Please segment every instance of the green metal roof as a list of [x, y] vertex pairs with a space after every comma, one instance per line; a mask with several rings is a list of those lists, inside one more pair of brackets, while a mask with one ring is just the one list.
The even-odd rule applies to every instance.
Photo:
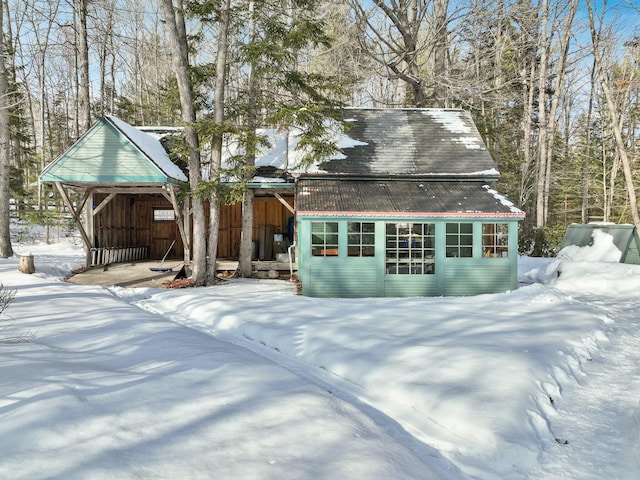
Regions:
[[599, 223], [580, 224], [570, 224], [567, 228], [562, 242], [560, 246], [560, 250], [567, 246], [574, 245], [580, 247], [590, 246], [593, 245], [593, 231], [600, 230], [612, 236], [614, 245], [622, 252], [620, 262], [630, 264], [640, 264], [640, 236], [637, 229], [634, 225], [627, 224]]
[[171, 163], [158, 140], [117, 119], [109, 117], [101, 118], [79, 139], [65, 152], [45, 168], [39, 177], [45, 182], [100, 184], [124, 184], [131, 185], [185, 182], [186, 178], [176, 165]]
[[361, 215], [382, 216], [386, 215], [429, 216], [486, 216], [524, 218], [524, 213], [487, 185], [476, 181], [420, 181], [377, 179], [367, 180], [305, 178], [298, 181], [296, 205], [299, 215]]

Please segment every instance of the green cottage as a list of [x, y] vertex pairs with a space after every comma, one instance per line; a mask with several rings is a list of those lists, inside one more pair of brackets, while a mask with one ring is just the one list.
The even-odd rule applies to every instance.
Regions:
[[346, 112], [349, 128], [344, 132], [352, 141], [340, 157], [326, 161], [317, 172], [298, 174], [296, 182], [296, 200], [298, 275], [303, 295], [322, 297], [349, 297], [471, 295], [502, 292], [517, 288], [518, 224], [525, 214], [492, 188], [499, 174], [468, 112], [455, 109], [350, 109]]

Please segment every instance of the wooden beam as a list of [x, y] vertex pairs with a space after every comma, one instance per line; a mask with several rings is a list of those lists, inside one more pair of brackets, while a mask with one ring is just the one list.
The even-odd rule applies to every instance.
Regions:
[[78, 215], [79, 217], [86, 204], [92, 193], [92, 189], [86, 189], [83, 193], [79, 204], [77, 209]]
[[[92, 193], [112, 194], [110, 193], [121, 194], [161, 194], [166, 191], [164, 187], [118, 187], [103, 186], [101, 187], [95, 187], [91, 188]], [[86, 189], [74, 188], [72, 190], [79, 191], [83, 191]]]
[[92, 212], [93, 216], [95, 216], [118, 194], [114, 193], [110, 193], [96, 208], [94, 208]]
[[84, 199], [79, 210], [77, 212], [60, 182], [54, 182], [65, 204], [69, 210], [72, 214], [74, 218], [75, 223], [83, 239], [86, 248], [87, 254], [87, 259], [89, 258], [90, 252], [93, 245], [89, 238], [81, 221], [80, 216], [81, 211], [84, 206], [89, 195], [89, 190], [85, 191]]
[[174, 211], [176, 215], [177, 223], [182, 240], [185, 253], [185, 261], [190, 261], [190, 239], [188, 233], [185, 228], [185, 225], [181, 209], [180, 209], [178, 204], [177, 199], [173, 185], [169, 184], [167, 185], [168, 195], [166, 192], [162, 195], [169, 200], [173, 207]]
[[273, 194], [289, 211], [294, 215], [296, 214], [295, 210], [279, 193], [275, 192]]

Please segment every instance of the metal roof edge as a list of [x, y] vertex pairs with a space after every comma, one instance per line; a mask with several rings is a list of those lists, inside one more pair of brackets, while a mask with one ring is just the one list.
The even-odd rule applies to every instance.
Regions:
[[[131, 145], [133, 145], [136, 149], [139, 152], [164, 176], [166, 181], [169, 182], [172, 177], [160, 167], [146, 151], [142, 148], [114, 122], [110, 116], [100, 117], [102, 118], [119, 133], [127, 139]], [[144, 133], [147, 135], [144, 131], [140, 133]], [[172, 179], [178, 181], [178, 179]]]
[[317, 217], [370, 217], [374, 216], [379, 217], [424, 218], [505, 218], [524, 219], [526, 214], [517, 212], [423, 212], [379, 212], [341, 211], [303, 211], [297, 210], [296, 216]]
[[379, 180], [402, 181], [445, 181], [449, 182], [460, 181], [494, 182], [499, 180], [499, 175], [473, 174], [428, 174], [410, 175], [404, 174], [400, 175], [378, 174], [339, 174], [317, 173], [304, 173], [296, 176], [296, 181], [305, 180], [334, 180], [338, 181], [343, 180]]

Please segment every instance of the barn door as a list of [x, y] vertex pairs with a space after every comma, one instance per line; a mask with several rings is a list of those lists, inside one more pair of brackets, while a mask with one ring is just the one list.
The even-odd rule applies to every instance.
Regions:
[[182, 244], [174, 212], [172, 206], [154, 206], [152, 209], [152, 219], [150, 237], [150, 259], [162, 259], [166, 253], [168, 259], [180, 258], [182, 254]]

